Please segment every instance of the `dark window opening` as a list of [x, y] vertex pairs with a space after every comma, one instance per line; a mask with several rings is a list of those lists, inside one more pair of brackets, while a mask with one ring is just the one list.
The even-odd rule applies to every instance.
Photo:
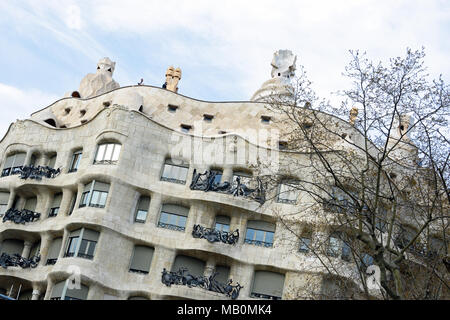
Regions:
[[213, 120], [214, 116], [212, 115], [204, 114], [203, 117], [204, 117], [204, 121], [209, 122], [211, 122]]
[[73, 91], [71, 95], [72, 97], [76, 98], [80, 98], [81, 97], [79, 92], [77, 91]]
[[56, 127], [56, 122], [52, 119], [48, 119], [44, 121], [46, 123], [54, 127]]
[[178, 106], [169, 104], [168, 107], [168, 111], [171, 112], [176, 112], [178, 108]]

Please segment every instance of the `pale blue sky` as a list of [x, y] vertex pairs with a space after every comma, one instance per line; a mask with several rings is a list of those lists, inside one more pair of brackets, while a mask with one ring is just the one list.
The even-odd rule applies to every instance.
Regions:
[[341, 75], [349, 59], [348, 49], [363, 49], [375, 60], [404, 55], [407, 46], [417, 50], [424, 45], [427, 54], [426, 63], [432, 77], [442, 74], [447, 83], [450, 77], [450, 1], [389, 0], [293, 1], [282, 0], [236, 1], [232, 0], [222, 1], [191, 0], [187, 1], [133, 0], [120, 1], [24, 0], [0, 0], [0, 105], [2, 112], [0, 119], [0, 138], [4, 135], [11, 122], [28, 117], [31, 113], [62, 97], [66, 92], [77, 90], [81, 79], [88, 73], [95, 72], [96, 61], [106, 56], [117, 62], [114, 77], [122, 86], [136, 84], [142, 77], [147, 85], [162, 86], [166, 68], [170, 65], [182, 68], [183, 76], [179, 85], [180, 93], [198, 99], [214, 101], [248, 100], [264, 81], [270, 78], [272, 53], [279, 49], [290, 49], [298, 56], [297, 63], [304, 65], [318, 95], [337, 101], [329, 93], [346, 87], [346, 81]]

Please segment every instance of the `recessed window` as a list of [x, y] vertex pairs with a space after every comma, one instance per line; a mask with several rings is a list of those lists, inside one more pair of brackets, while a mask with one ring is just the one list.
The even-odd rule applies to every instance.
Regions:
[[230, 230], [230, 218], [226, 216], [224, 216], [218, 215], [220, 216], [216, 216], [215, 226], [215, 230], [223, 232], [229, 232]]
[[285, 141], [279, 141], [278, 146], [279, 150], [287, 150], [288, 148], [288, 143]]
[[220, 130], [219, 133], [220, 134], [222, 135], [227, 133], [227, 131], [224, 131]]
[[96, 156], [94, 162], [94, 164], [116, 164], [119, 158], [120, 153], [121, 149], [121, 145], [117, 143], [105, 143], [103, 144], [99, 144], [98, 147]]
[[78, 257], [91, 260], [94, 258], [95, 249], [98, 241], [99, 236], [99, 232], [89, 229], [84, 228], [71, 232], [69, 236], [65, 257]]
[[212, 122], [212, 121], [214, 117], [213, 115], [205, 114], [203, 116], [203, 120], [206, 122]]
[[58, 259], [62, 244], [62, 237], [57, 238], [53, 239], [48, 252], [47, 258], [46, 265], [52, 265], [56, 264], [57, 260]]
[[180, 127], [182, 132], [186, 133], [191, 132], [189, 131], [193, 128], [192, 127], [191, 125], [181, 124]]
[[179, 107], [175, 105], [169, 104], [168, 107], [168, 111], [174, 113], [176, 112]]
[[176, 205], [166, 204], [162, 206], [160, 217], [158, 224], [158, 227], [165, 228], [177, 231], [184, 231], [185, 229], [189, 210], [190, 209]]
[[269, 116], [261, 116], [261, 122], [265, 124], [269, 124], [271, 121], [271, 117]]
[[343, 235], [339, 233], [334, 233], [330, 235], [328, 244], [327, 255], [334, 257], [339, 257], [345, 261], [349, 261], [351, 256], [351, 251], [350, 246], [349, 246], [347, 241], [343, 240]]
[[61, 193], [59, 193], [54, 195], [50, 210], [48, 216], [49, 217], [56, 217], [59, 211], [62, 198], [63, 194]]
[[304, 236], [300, 237], [300, 242], [299, 251], [304, 253], [308, 253], [310, 250], [311, 241], [311, 237], [309, 236]]
[[164, 181], [175, 183], [184, 184], [186, 183], [187, 176], [189, 169], [189, 165], [187, 164], [182, 163], [176, 164], [171, 159], [167, 159], [165, 162], [163, 171], [161, 176], [161, 180]]
[[24, 165], [26, 156], [26, 153], [22, 152], [24, 153], [17, 153], [13, 155], [8, 156], [6, 159], [3, 170], [2, 171], [2, 177], [11, 175], [20, 174], [21, 171]]
[[10, 194], [9, 192], [0, 192], [0, 216], [4, 214], [6, 211], [8, 205]]
[[135, 246], [134, 249], [129, 270], [131, 272], [143, 274], [148, 274], [149, 272], [154, 251], [154, 248], [145, 246]]
[[71, 278], [66, 280], [58, 283], [54, 285], [51, 295], [50, 300], [86, 300], [89, 292], [89, 287], [82, 284], [79, 286], [73, 286]]
[[85, 186], [83, 194], [82, 194], [79, 207], [81, 208], [87, 206], [101, 208], [105, 207], [110, 185], [109, 184], [97, 181], [95, 180]]
[[81, 109], [80, 112], [80, 116], [82, 117], [86, 114], [86, 110], [85, 109]]
[[246, 234], [245, 238], [244, 243], [260, 246], [267, 247], [272, 247], [274, 239], [275, 225], [264, 221], [259, 221], [253, 220], [255, 221], [248, 221]]
[[146, 196], [141, 196], [138, 201], [138, 203], [135, 215], [135, 222], [144, 223], [145, 223], [147, 216], [150, 203], [150, 197]]
[[299, 192], [298, 187], [295, 182], [285, 182], [279, 185], [279, 186], [277, 202], [281, 203], [292, 204], [296, 204], [299, 196]]
[[274, 300], [280, 300], [282, 297], [285, 279], [285, 277], [283, 274], [267, 271], [255, 271], [252, 287], [251, 293], [251, 297], [256, 298]]
[[72, 156], [71, 165], [70, 163], [69, 173], [74, 172], [76, 172], [78, 169], [80, 162], [82, 158], [82, 150], [81, 150], [74, 152]]
[[186, 273], [198, 277], [202, 277], [204, 274], [204, 270], [205, 272], [206, 265], [205, 261], [193, 257], [181, 255], [177, 255], [171, 269], [172, 272], [178, 272], [180, 269], [185, 268], [187, 269]]

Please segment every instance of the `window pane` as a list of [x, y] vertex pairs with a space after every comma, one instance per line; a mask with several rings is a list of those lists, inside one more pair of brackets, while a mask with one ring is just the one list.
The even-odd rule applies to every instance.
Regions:
[[274, 235], [274, 233], [270, 232], [266, 232], [265, 242], [269, 243], [273, 243]]
[[104, 206], [106, 205], [106, 202], [108, 193], [104, 192], [101, 192], [100, 194], [99, 205]]
[[134, 220], [139, 221], [144, 221], [146, 220], [147, 212], [147, 211], [142, 210], [138, 210], [136, 215], [136, 219]]
[[86, 250], [88, 245], [88, 241], [83, 239], [81, 242], [79, 252], [79, 254], [85, 254], [87, 250]]
[[114, 150], [111, 161], [117, 161], [119, 158], [120, 153], [121, 149], [121, 145], [119, 144], [115, 144]]
[[105, 152], [106, 146], [106, 145], [102, 144], [104, 145], [99, 145], [97, 155], [95, 160], [98, 161], [100, 161], [104, 159], [104, 157], [103, 157]]
[[163, 212], [161, 212], [160, 222], [164, 223], [168, 223], [169, 217], [167, 213]]
[[258, 241], [264, 241], [264, 234], [265, 232], [261, 230], [256, 230], [256, 235], [255, 240]]
[[110, 160], [112, 159], [113, 147], [114, 149], [114, 144], [108, 144], [106, 148], [105, 157], [104, 155], [104, 160]]
[[185, 227], [187, 219], [186, 217], [182, 216], [178, 216], [178, 223], [177, 225], [181, 227]]
[[248, 240], [252, 240], [254, 239], [255, 231], [254, 229], [247, 229], [246, 235], [246, 239]]
[[93, 205], [97, 205], [99, 203], [100, 193], [100, 192], [94, 190], [92, 193], [92, 195], [91, 202], [89, 202]]
[[89, 245], [88, 247], [87, 254], [91, 256], [94, 256], [95, 246], [96, 248], [96, 242], [92, 241], [89, 241]]
[[76, 248], [77, 244], [79, 238], [77, 237], [74, 237], [70, 238], [70, 239], [68, 251], [68, 253], [73, 253], [71, 254], [75, 253]]

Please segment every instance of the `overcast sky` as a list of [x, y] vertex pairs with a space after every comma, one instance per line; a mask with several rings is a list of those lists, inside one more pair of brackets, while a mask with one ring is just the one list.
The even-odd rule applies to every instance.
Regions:
[[418, 49], [424, 46], [430, 75], [436, 79], [440, 73], [448, 83], [450, 76], [450, 1], [419, 0], [370, 0], [292, 1], [281, 0], [233, 1], [191, 0], [187, 1], [155, 0], [86, 1], [44, 0], [0, 0], [0, 139], [12, 121], [29, 117], [31, 113], [44, 107], [62, 97], [66, 92], [77, 90], [81, 79], [88, 73], [94, 73], [97, 61], [106, 56], [117, 62], [114, 78], [122, 86], [137, 84], [142, 77], [147, 85], [161, 86], [164, 82], [165, 71], [170, 64], [181, 68], [183, 73], [179, 88], [181, 94], [202, 100], [215, 101], [249, 100], [252, 95], [270, 76], [270, 63], [274, 52], [279, 49], [291, 49], [297, 56], [297, 64], [303, 65], [319, 96], [329, 99], [332, 92], [346, 88], [346, 81], [341, 75], [349, 59], [348, 49], [365, 50], [373, 60], [385, 60], [390, 57], [404, 55], [407, 47]]

